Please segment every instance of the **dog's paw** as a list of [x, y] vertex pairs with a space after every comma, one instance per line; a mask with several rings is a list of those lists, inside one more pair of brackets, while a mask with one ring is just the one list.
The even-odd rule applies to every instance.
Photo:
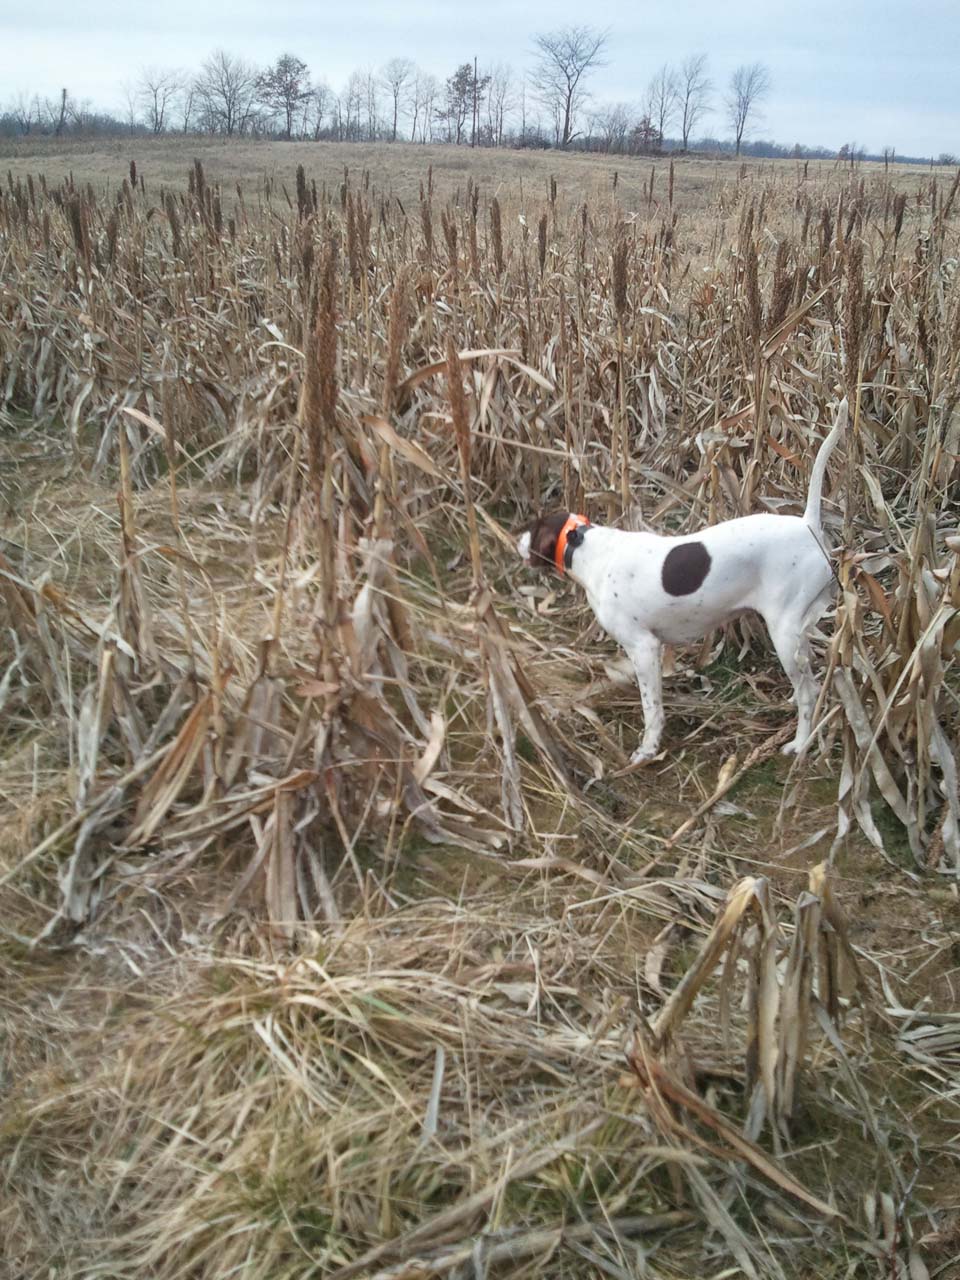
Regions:
[[531, 543], [531, 533], [528, 531], [523, 533], [518, 541], [517, 548], [520, 557], [525, 563], [529, 563]]
[[781, 754], [785, 756], [795, 756], [799, 757], [805, 754], [805, 749], [807, 740], [805, 739], [795, 739], [785, 745], [781, 748]]
[[641, 765], [652, 761], [658, 754], [659, 748], [644, 747], [640, 745], [630, 757], [630, 762], [631, 766]]

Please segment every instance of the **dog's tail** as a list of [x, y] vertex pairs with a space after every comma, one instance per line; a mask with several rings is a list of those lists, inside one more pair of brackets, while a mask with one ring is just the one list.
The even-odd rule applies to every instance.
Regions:
[[824, 478], [829, 457], [840, 435], [845, 428], [848, 420], [848, 405], [845, 397], [840, 403], [834, 425], [820, 446], [812, 468], [807, 502], [803, 518], [805, 523], [816, 531], [821, 528], [821, 497]]

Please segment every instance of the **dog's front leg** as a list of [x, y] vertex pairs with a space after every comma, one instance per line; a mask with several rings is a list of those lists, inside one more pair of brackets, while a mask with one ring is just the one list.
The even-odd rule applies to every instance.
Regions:
[[631, 764], [640, 764], [650, 760], [657, 754], [664, 725], [664, 716], [662, 700], [662, 649], [659, 641], [651, 633], [642, 633], [631, 641], [627, 651], [636, 673], [644, 715], [644, 732], [639, 746], [631, 757]]

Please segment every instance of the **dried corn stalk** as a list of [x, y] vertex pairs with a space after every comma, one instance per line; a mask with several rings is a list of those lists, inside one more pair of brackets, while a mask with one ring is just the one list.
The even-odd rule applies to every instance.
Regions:
[[798, 899], [793, 939], [788, 950], [784, 946], [768, 882], [763, 878], [747, 877], [734, 886], [696, 958], [651, 1024], [652, 1046], [660, 1053], [675, 1037], [712, 974], [723, 964], [719, 993], [720, 1023], [725, 1039], [730, 1038], [730, 997], [735, 976], [740, 969], [745, 972], [744, 1062], [751, 1123], [756, 1137], [764, 1115], [772, 1126], [785, 1134], [796, 1107], [798, 1074], [802, 1066], [810, 1033], [812, 1003], [817, 1000], [835, 1023], [840, 1019], [841, 1000], [851, 998], [860, 986], [859, 972], [840, 912], [831, 892], [826, 864], [820, 864], [810, 872], [810, 889]]

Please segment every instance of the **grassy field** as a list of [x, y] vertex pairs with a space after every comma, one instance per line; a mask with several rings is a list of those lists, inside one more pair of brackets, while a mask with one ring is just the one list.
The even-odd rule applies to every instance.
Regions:
[[[614, 173], [617, 177], [616, 200], [625, 212], [647, 213], [652, 173], [654, 200], [659, 207], [667, 202], [669, 159], [657, 158], [489, 150], [405, 144], [370, 144], [233, 142], [204, 138], [176, 139], [122, 139], [100, 142], [30, 138], [0, 143], [0, 167], [17, 178], [42, 173], [55, 183], [71, 177], [78, 184], [92, 183], [97, 192], [113, 194], [134, 159], [141, 177], [151, 186], [183, 186], [185, 170], [199, 157], [211, 181], [222, 184], [226, 200], [233, 200], [236, 182], [261, 193], [269, 183], [278, 208], [284, 204], [284, 187], [292, 200], [295, 169], [302, 164], [308, 179], [336, 194], [347, 170], [357, 184], [368, 182], [377, 192], [415, 206], [430, 168], [437, 200], [446, 201], [471, 180], [482, 187], [487, 198], [539, 208], [551, 176], [561, 178], [566, 197], [609, 200]], [[674, 161], [674, 206], [688, 215], [707, 213], [725, 183], [736, 183], [741, 170], [750, 184], [784, 182], [806, 172], [805, 188], [838, 190], [851, 172], [832, 161], [739, 161], [732, 157], [677, 156]], [[860, 165], [856, 171], [859, 176], [880, 174], [912, 198], [929, 187], [932, 177], [949, 187], [953, 169], [894, 165], [886, 173], [881, 165]]]
[[[0, 1073], [0, 1275], [84, 1277], [575, 1276], [950, 1277], [960, 1265], [956, 1074], [960, 839], [956, 776], [960, 586], [960, 241], [954, 173], [865, 166], [642, 160], [375, 146], [194, 144], [7, 147], [0, 225]], [[826, 511], [839, 587], [817, 654], [826, 678], [818, 748], [796, 764], [778, 754], [793, 726], [788, 687], [759, 624], [746, 618], [669, 659], [665, 752], [641, 771], [626, 767], [642, 722], [636, 690], [574, 589], [525, 571], [512, 540], [537, 509], [563, 507], [630, 527], [683, 530], [752, 510], [798, 510], [815, 450], [844, 394], [854, 421], [832, 464]]]

